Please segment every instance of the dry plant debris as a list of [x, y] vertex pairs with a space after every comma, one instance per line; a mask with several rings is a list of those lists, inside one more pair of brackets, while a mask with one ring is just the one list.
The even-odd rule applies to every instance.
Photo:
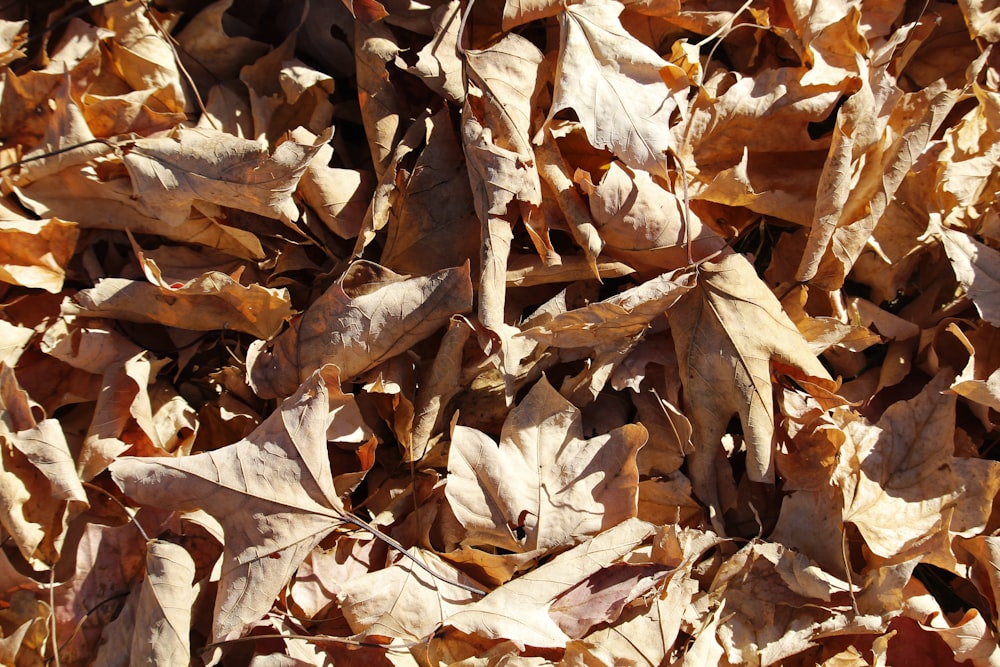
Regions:
[[586, 667], [636, 665], [1000, 665], [1000, 462], [1000, 11], [995, 2], [866, 0], [529, 0], [328, 0], [12, 2], [0, 10], [0, 656], [2, 665], [506, 665]]

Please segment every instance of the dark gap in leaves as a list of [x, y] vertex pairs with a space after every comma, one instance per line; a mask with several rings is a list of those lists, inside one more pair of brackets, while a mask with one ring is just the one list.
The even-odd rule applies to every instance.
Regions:
[[961, 582], [957, 576], [943, 569], [927, 563], [919, 563], [914, 570], [913, 576], [925, 586], [946, 613], [964, 612], [968, 610], [971, 605], [959, 595], [955, 586]]
[[807, 132], [810, 138], [815, 141], [827, 135], [832, 133], [836, 125], [836, 121], [840, 110], [849, 98], [847, 95], [841, 95], [826, 118], [821, 121], [808, 123], [807, 128]]

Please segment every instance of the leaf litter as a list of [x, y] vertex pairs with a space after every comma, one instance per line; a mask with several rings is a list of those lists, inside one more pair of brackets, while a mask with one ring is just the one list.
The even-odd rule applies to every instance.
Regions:
[[678, 1], [233, 3], [115, 1], [0, 9], [0, 250], [0, 662], [6, 664], [788, 665], [999, 664], [1000, 456], [998, 135], [1000, 78], [995, 9], [979, 2], [692, 3]]

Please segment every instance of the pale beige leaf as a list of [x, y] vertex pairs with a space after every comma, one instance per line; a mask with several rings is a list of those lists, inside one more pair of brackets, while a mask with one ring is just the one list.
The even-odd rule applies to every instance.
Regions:
[[1000, 258], [1000, 252], [981, 243], [965, 233], [940, 226], [938, 233], [956, 276], [983, 319], [995, 326], [1000, 326]]
[[521, 646], [563, 648], [571, 638], [556, 622], [550, 613], [551, 606], [565, 593], [602, 570], [612, 566], [654, 534], [652, 525], [634, 519], [630, 519], [561, 554], [534, 570], [498, 588], [482, 599], [467, 606], [445, 619], [444, 624], [466, 633], [477, 634], [490, 639], [509, 639]]
[[895, 403], [887, 409], [876, 426], [868, 427], [851, 438], [850, 466], [857, 467], [839, 482], [845, 499], [844, 520], [856, 525], [872, 552], [884, 557], [912, 552], [932, 554], [947, 561], [950, 555], [921, 545], [942, 532], [948, 538], [954, 531], [970, 536], [983, 528], [990, 513], [987, 498], [992, 498], [1000, 487], [1000, 463], [954, 456], [955, 395], [944, 392], [950, 383], [948, 373], [944, 370], [913, 399]]
[[292, 196], [299, 180], [313, 156], [332, 136], [329, 131], [310, 146], [286, 140], [269, 153], [260, 143], [205, 129], [181, 129], [172, 137], [141, 139], [122, 157], [131, 177], [135, 194], [156, 217], [171, 225], [181, 224], [189, 217], [191, 206], [198, 200], [253, 213], [291, 223], [300, 216]]
[[353, 398], [343, 396], [335, 369], [327, 367], [316, 372], [245, 440], [208, 452], [186, 457], [121, 458], [110, 466], [112, 477], [126, 495], [141, 503], [177, 510], [203, 509], [221, 522], [225, 531], [223, 565], [213, 624], [213, 641], [240, 636], [247, 625], [261, 618], [311, 549], [344, 520], [344, 505], [335, 487], [327, 449], [327, 433], [341, 406], [353, 402]]
[[427, 276], [404, 278], [377, 266], [359, 262], [336, 284], [332, 286], [292, 323], [292, 327], [269, 344], [259, 340], [250, 346], [247, 357], [248, 379], [258, 396], [270, 398], [290, 395], [300, 383], [322, 365], [332, 363], [339, 367], [345, 380], [351, 379], [389, 358], [405, 351], [440, 328], [454, 315], [468, 312], [472, 305], [472, 289], [468, 266], [446, 269]]
[[[640, 424], [629, 424], [605, 434], [585, 440], [580, 412], [541, 378], [508, 417], [503, 427], [499, 449], [490, 437], [470, 427], [454, 427], [445, 492], [453, 512], [467, 531], [465, 544], [495, 546], [515, 552], [543, 551], [574, 543], [635, 516], [638, 472], [635, 466], [635, 453], [647, 440], [647, 432]], [[514, 531], [522, 531], [522, 539]]]
[[[441, 581], [404, 558], [387, 568], [356, 577], [344, 583], [336, 598], [354, 633], [361, 636], [376, 636], [418, 641], [432, 634], [444, 619], [457, 612], [479, 596]], [[432, 552], [413, 547], [408, 552], [426, 565], [440, 577], [470, 585], [476, 585], [472, 579]]]
[[192, 609], [198, 590], [194, 585], [195, 562], [182, 546], [155, 539], [148, 546], [146, 558], [146, 576], [142, 584], [136, 611], [135, 626], [131, 644], [131, 664], [151, 664], [181, 667], [189, 664], [191, 659], [190, 641]]
[[11, 368], [15, 367], [26, 346], [35, 333], [31, 328], [20, 326], [5, 320], [0, 320], [0, 362]]
[[597, 149], [609, 149], [626, 164], [665, 175], [667, 154], [672, 148], [670, 133], [665, 130], [670, 127], [673, 114], [685, 100], [689, 83], [683, 70], [663, 59], [652, 49], [635, 38], [624, 29], [618, 17], [624, 7], [618, 3], [589, 1], [567, 6], [561, 14], [561, 38], [553, 102], [549, 112], [549, 122], [561, 109], [572, 108], [582, 123], [591, 144]]

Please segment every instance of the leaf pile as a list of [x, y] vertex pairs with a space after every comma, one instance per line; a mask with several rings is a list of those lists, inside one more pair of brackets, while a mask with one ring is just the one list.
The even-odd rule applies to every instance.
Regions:
[[247, 664], [498, 665], [999, 665], [1000, 462], [1000, 60], [997, 9], [987, 2], [632, 0], [500, 2], [165, 2], [121, 1], [7, 6], [0, 21], [0, 184], [0, 663], [6, 665]]

